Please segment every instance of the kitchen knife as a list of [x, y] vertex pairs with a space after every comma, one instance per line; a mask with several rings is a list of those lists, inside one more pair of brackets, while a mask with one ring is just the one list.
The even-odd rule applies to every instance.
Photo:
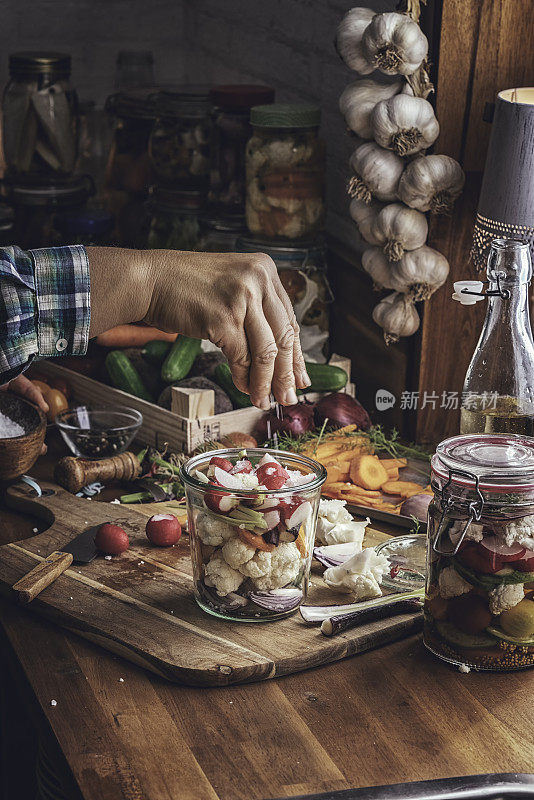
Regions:
[[94, 541], [99, 525], [88, 528], [59, 550], [53, 552], [46, 558], [13, 585], [13, 589], [21, 602], [28, 603], [62, 574], [73, 562], [81, 564], [89, 563], [95, 556], [97, 552]]

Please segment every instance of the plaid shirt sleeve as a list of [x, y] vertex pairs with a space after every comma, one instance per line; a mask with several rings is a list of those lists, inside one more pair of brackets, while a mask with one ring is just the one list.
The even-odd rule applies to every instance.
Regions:
[[87, 349], [90, 319], [90, 287], [88, 258], [84, 246], [76, 246], [35, 250], [26, 252], [17, 247], [0, 247], [0, 385], [7, 382], [25, 370], [34, 358], [67, 355], [84, 355]]

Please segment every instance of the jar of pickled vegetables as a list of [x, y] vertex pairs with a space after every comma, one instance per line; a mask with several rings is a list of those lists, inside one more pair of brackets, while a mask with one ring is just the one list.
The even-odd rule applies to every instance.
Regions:
[[197, 86], [183, 86], [170, 90], [160, 91], [156, 97], [156, 120], [149, 140], [149, 152], [152, 165], [158, 182], [185, 189], [202, 190], [207, 191], [209, 182], [212, 134], [211, 104], [209, 87]]
[[251, 233], [258, 234], [269, 238], [294, 239], [308, 237], [322, 230], [324, 221], [324, 192], [325, 148], [318, 136], [320, 109], [314, 106], [281, 104], [255, 106], [251, 111], [252, 136], [247, 145], [246, 158], [247, 187], [246, 206], [247, 225]]
[[256, 448], [246, 451], [235, 449], [218, 450], [195, 456], [182, 467], [181, 475], [186, 491], [195, 597], [202, 610], [224, 619], [249, 622], [275, 620], [295, 612], [306, 598], [321, 488], [327, 472], [319, 463], [300, 455]]
[[329, 355], [329, 322], [330, 306], [334, 298], [329, 283], [327, 273], [326, 245], [323, 237], [318, 237], [313, 240], [290, 244], [277, 243], [252, 236], [244, 236], [237, 239], [236, 248], [238, 252], [265, 253], [272, 258], [277, 268], [280, 279], [292, 303], [300, 330], [301, 345], [306, 360], [324, 364]]
[[480, 670], [513, 670], [534, 666], [534, 439], [518, 435], [493, 435], [475, 434], [457, 436], [440, 443], [432, 460], [432, 483], [434, 498], [429, 508], [424, 640], [426, 647], [445, 661]]
[[69, 54], [46, 52], [19, 52], [9, 56], [10, 80], [3, 95], [3, 146], [5, 159], [11, 175], [31, 176], [44, 179], [69, 175], [73, 171], [77, 154], [77, 100], [75, 92], [70, 85], [71, 58]]
[[201, 218], [200, 225], [200, 237], [198, 245], [198, 249], [205, 252], [235, 252], [238, 238], [245, 233], [244, 222], [238, 217], [215, 217], [210, 214]]
[[200, 221], [205, 199], [205, 194], [199, 191], [172, 189], [154, 185], [151, 190], [147, 205], [150, 217], [149, 229], [146, 245], [148, 249], [198, 250], [200, 232]]
[[212, 167], [210, 185], [210, 202], [215, 213], [224, 217], [244, 216], [246, 179], [245, 170], [245, 148], [252, 131], [250, 124], [250, 110], [253, 106], [272, 103], [274, 99], [275, 91], [272, 87], [257, 85], [225, 85], [215, 87], [212, 91], [214, 133], [213, 140]]

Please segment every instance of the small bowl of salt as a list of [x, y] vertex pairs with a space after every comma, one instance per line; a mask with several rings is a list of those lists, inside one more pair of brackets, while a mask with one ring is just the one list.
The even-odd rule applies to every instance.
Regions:
[[0, 481], [12, 480], [27, 472], [33, 465], [40, 454], [46, 433], [46, 417], [42, 411], [25, 399], [10, 392], [0, 392]]

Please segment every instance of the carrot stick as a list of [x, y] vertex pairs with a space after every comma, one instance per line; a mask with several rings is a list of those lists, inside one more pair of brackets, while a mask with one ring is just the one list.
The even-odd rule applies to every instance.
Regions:
[[101, 346], [117, 348], [120, 347], [140, 347], [153, 340], [158, 340], [174, 342], [178, 334], [164, 332], [154, 327], [128, 324], [117, 326], [97, 336], [95, 341]]

